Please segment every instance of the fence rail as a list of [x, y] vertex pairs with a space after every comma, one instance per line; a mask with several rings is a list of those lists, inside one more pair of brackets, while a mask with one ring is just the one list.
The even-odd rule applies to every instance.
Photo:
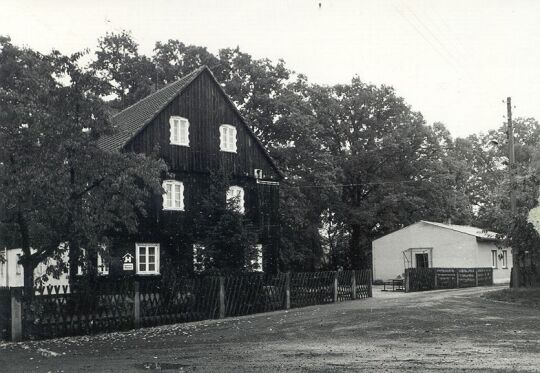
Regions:
[[[22, 296], [22, 288], [12, 288], [0, 293], [0, 333], [3, 325], [6, 330], [16, 332], [0, 334], [3, 339], [39, 339], [113, 331], [141, 327], [244, 315], [349, 300], [371, 297], [371, 270], [351, 271], [267, 274], [257, 273], [217, 277], [179, 278], [172, 280], [121, 281], [95, 284], [91, 286], [50, 286], [37, 289], [34, 294]], [[3, 304], [11, 310], [20, 310], [15, 317], [2, 316]]]
[[487, 286], [493, 284], [493, 268], [410, 268], [405, 270], [405, 287], [407, 292], [441, 289], [462, 288], [480, 286]]

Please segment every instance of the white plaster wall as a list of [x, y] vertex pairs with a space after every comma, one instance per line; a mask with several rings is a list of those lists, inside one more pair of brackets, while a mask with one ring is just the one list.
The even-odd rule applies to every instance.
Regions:
[[498, 284], [510, 282], [510, 274], [512, 266], [512, 257], [511, 248], [505, 248], [499, 249], [494, 243], [488, 242], [478, 242], [478, 250], [479, 256], [478, 263], [478, 267], [492, 267], [492, 263], [491, 250], [497, 250], [497, 254], [501, 254], [502, 250], [506, 250], [507, 254], [507, 268], [503, 268], [503, 260], [498, 258], [497, 259], [497, 268], [493, 268], [493, 281]]
[[433, 267], [459, 267], [464, 268], [476, 267], [477, 257], [477, 246], [476, 237], [451, 230], [424, 223], [418, 222], [372, 242], [373, 272], [374, 280], [385, 280], [395, 278], [399, 275], [403, 275], [405, 269], [402, 252], [410, 248], [433, 248], [430, 262]]
[[[22, 249], [12, 249], [8, 250], [0, 249], [0, 255], [7, 258], [6, 263], [0, 263], [0, 287], [22, 287], [24, 284], [24, 270], [21, 265], [18, 264], [18, 254], [22, 255]], [[44, 285], [65, 285], [69, 284], [67, 274], [56, 279], [49, 275], [49, 279]], [[41, 263], [34, 269], [34, 278], [39, 277], [46, 273], [47, 264]]]

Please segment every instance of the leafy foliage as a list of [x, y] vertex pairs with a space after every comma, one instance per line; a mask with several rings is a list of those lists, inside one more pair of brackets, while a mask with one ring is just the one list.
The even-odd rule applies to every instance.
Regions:
[[[415, 111], [390, 87], [367, 84], [355, 76], [349, 83], [326, 86], [310, 83], [306, 77], [287, 68], [284, 62], [255, 58], [237, 48], [223, 49], [214, 54], [202, 46], [188, 45], [176, 39], [156, 43], [152, 57], [143, 55], [129, 31], [107, 34], [98, 40], [98, 48], [88, 69], [80, 67], [82, 54], [67, 57], [55, 52], [47, 56], [12, 46], [8, 39], [2, 39], [0, 58], [0, 93], [2, 134], [8, 141], [2, 157], [2, 178], [6, 185], [20, 185], [19, 189], [4, 193], [2, 202], [8, 207], [6, 224], [20, 225], [15, 218], [20, 205], [21, 212], [41, 211], [39, 216], [29, 215], [32, 239], [48, 237], [32, 248], [63, 240], [97, 243], [110, 231], [123, 224], [135, 230], [139, 211], [144, 215], [144, 198], [159, 190], [158, 175], [164, 164], [138, 156], [101, 154], [94, 140], [111, 129], [106, 119], [109, 109], [103, 105], [103, 101], [116, 110], [127, 107], [164, 85], [172, 82], [204, 64], [209, 67], [287, 176], [280, 186], [281, 230], [279, 257], [281, 270], [369, 267], [371, 240], [422, 219], [475, 225], [504, 233], [512, 231], [510, 222], [522, 216], [534, 205], [538, 193], [540, 125], [532, 118], [515, 119], [516, 166], [508, 170], [506, 128], [454, 139], [442, 123], [427, 125], [421, 114]], [[200, 213], [187, 241], [195, 239], [207, 248], [206, 268], [240, 269], [240, 255], [254, 245], [254, 233], [241, 215], [234, 212], [222, 197], [227, 184], [226, 176], [220, 175], [199, 208]], [[509, 189], [516, 190], [518, 209], [516, 217], [509, 212]], [[7, 154], [15, 154], [9, 165]], [[40, 178], [30, 177], [37, 171]]]
[[90, 72], [80, 68], [81, 53], [66, 57], [57, 52], [46, 55], [13, 46], [8, 38], [2, 38], [0, 57], [0, 139], [3, 145], [0, 162], [1, 187], [0, 202], [3, 212], [1, 224], [15, 233], [6, 239], [11, 245], [22, 248], [24, 254], [21, 261], [25, 269], [25, 286], [31, 286], [33, 270], [38, 263], [52, 257], [56, 258], [61, 270], [64, 256], [62, 243], [69, 242], [71, 271], [75, 272], [80, 246], [95, 251], [99, 243], [106, 241], [106, 235], [119, 226], [136, 231], [138, 213], [144, 213], [143, 199], [148, 195], [161, 192], [159, 177], [165, 167], [164, 162], [133, 154], [107, 153], [98, 148], [96, 141], [103, 134], [112, 130], [108, 122], [106, 108], [101, 99], [92, 92], [98, 80]]
[[226, 174], [218, 173], [212, 173], [208, 194], [204, 196], [195, 210], [197, 215], [193, 223], [193, 242], [199, 243], [199, 250], [197, 254], [198, 270], [214, 272], [237, 272], [255, 270], [254, 265], [256, 253], [256, 245], [258, 241], [258, 232], [249, 220], [238, 210], [239, 200], [235, 199], [225, 199], [226, 192], [230, 184]]

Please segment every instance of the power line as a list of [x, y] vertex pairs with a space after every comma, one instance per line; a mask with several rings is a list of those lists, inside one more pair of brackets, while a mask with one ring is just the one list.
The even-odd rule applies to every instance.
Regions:
[[[309, 185], [294, 185], [280, 184], [280, 187], [284, 187], [292, 189], [309, 188], [322, 188], [345, 187], [361, 186], [372, 185], [394, 185], [403, 184], [424, 182], [430, 180], [422, 179], [417, 180], [412, 180], [392, 181], [370, 182], [359, 183], [341, 184], [335, 184], [315, 185], [317, 184]], [[455, 174], [438, 174], [434, 176], [443, 176], [447, 175], [452, 176]]]

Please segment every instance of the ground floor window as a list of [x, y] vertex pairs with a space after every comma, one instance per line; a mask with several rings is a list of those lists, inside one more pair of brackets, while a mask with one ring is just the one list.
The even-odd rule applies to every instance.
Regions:
[[507, 250], [502, 250], [502, 268], [508, 268], [508, 263]]
[[108, 275], [109, 273], [109, 259], [106, 250], [107, 250], [105, 246], [101, 246], [99, 251], [97, 253], [97, 271], [99, 275]]
[[205, 264], [208, 260], [206, 256], [205, 248], [203, 245], [199, 244], [193, 244], [193, 268], [194, 272], [203, 272], [206, 268]]
[[21, 275], [23, 270], [23, 267], [21, 263], [20, 264], [20, 260], [22, 256], [22, 254], [17, 254], [16, 259], [17, 257], [16, 266], [16, 273], [17, 275]]
[[159, 274], [159, 264], [160, 248], [159, 244], [150, 244], [143, 243], [139, 244], [136, 244], [136, 274]]
[[252, 257], [250, 260], [249, 266], [253, 271], [262, 272], [263, 270], [263, 251], [262, 244], [256, 244], [254, 248], [254, 252]]
[[492, 264], [492, 268], [496, 269], [498, 267], [497, 264], [497, 250], [492, 250], [491, 252]]

